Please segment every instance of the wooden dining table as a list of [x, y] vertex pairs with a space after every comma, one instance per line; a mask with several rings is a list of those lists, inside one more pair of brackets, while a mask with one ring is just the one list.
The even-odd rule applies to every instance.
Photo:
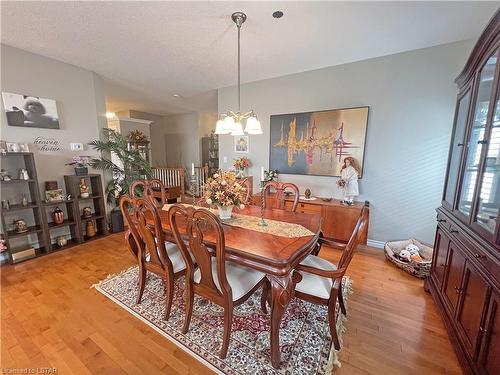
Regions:
[[[293, 296], [296, 283], [301, 280], [301, 275], [295, 271], [296, 266], [313, 250], [318, 240], [321, 229], [321, 215], [298, 213], [277, 209], [264, 209], [263, 214], [264, 218], [284, 222], [299, 224], [311, 231], [314, 235], [290, 238], [256, 231], [223, 223], [226, 251], [226, 260], [234, 262], [252, 269], [264, 272], [271, 284], [271, 301], [270, 338], [271, 360], [273, 367], [278, 368], [280, 364], [279, 333], [280, 324], [289, 302]], [[174, 241], [168, 218], [168, 211], [160, 210], [161, 223], [167, 239]], [[243, 209], [234, 209], [235, 213], [257, 217], [261, 217], [261, 208], [257, 206], [247, 206]], [[205, 244], [210, 247], [215, 245], [215, 238], [208, 233], [204, 237]]]

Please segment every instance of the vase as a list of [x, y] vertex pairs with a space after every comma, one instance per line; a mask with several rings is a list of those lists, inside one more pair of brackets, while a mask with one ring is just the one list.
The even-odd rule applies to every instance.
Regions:
[[247, 173], [246, 168], [240, 168], [242, 169], [238, 169], [236, 173], [236, 177], [238, 178], [242, 178], [246, 177]]
[[86, 233], [87, 237], [94, 237], [96, 234], [96, 230], [94, 224], [94, 223], [92, 220], [88, 220], [86, 223]]
[[64, 221], [64, 212], [58, 207], [56, 207], [52, 213], [52, 218], [53, 222], [57, 225], [62, 224]]
[[231, 205], [229, 206], [218, 206], [218, 210], [219, 218], [222, 220], [226, 220], [230, 219], [232, 215], [232, 211], [234, 207], [235, 206]]

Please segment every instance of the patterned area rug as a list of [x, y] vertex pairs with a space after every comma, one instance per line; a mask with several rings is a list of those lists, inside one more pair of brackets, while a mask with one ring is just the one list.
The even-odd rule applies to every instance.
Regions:
[[[195, 304], [189, 331], [186, 335], [181, 332], [184, 316], [184, 277], [178, 279], [175, 286], [175, 292], [171, 315], [168, 321], [163, 320], [165, 302], [162, 282], [156, 275], [149, 273], [141, 305], [135, 303], [137, 293], [138, 269], [136, 266], [110, 277], [93, 286], [100, 292], [146, 323], [187, 352], [218, 373], [229, 374], [329, 374], [334, 365], [340, 366], [337, 357], [337, 352], [332, 348], [327, 319], [327, 308], [305, 302], [295, 298], [291, 301], [283, 318], [280, 333], [281, 365], [279, 369], [275, 369], [271, 366], [269, 344], [270, 318], [261, 312], [260, 307], [261, 288], [257, 291], [243, 304], [235, 308], [229, 350], [226, 359], [221, 360], [218, 355], [222, 341], [223, 323], [223, 309], [203, 298], [195, 296]], [[347, 276], [344, 280], [344, 299], [346, 302], [352, 291], [352, 282]], [[338, 311], [337, 327], [340, 338], [345, 330], [345, 317]]]

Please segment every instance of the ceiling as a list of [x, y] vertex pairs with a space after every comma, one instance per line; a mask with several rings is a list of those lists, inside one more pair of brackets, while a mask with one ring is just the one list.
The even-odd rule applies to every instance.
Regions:
[[[79, 66], [95, 72], [104, 77], [108, 111], [135, 109], [160, 114], [182, 113], [216, 106], [216, 89], [236, 84], [236, 29], [230, 18], [232, 11], [244, 11], [249, 17], [242, 29], [242, 81], [246, 82], [284, 75], [477, 37], [500, 3], [494, 2], [116, 2], [109, 1], [90, 2], [2, 2], [1, 3], [1, 41], [6, 44]], [[271, 13], [277, 9], [284, 11], [284, 18], [273, 19]], [[171, 96], [177, 92], [183, 97], [176, 99]]]

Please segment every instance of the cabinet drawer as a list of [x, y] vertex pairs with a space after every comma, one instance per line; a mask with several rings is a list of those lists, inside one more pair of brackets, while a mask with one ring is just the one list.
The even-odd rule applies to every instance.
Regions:
[[322, 207], [320, 206], [322, 205], [317, 205], [305, 203], [299, 203], [297, 207], [297, 212], [313, 214], [321, 214]]

